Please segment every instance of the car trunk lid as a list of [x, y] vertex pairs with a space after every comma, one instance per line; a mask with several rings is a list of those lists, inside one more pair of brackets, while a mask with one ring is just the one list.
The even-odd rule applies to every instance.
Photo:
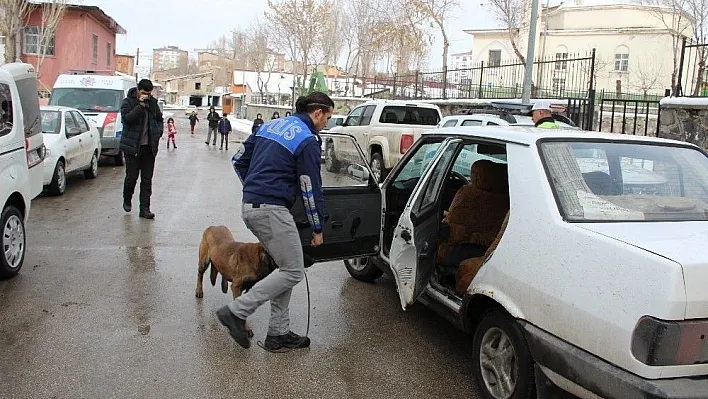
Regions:
[[685, 319], [708, 318], [708, 262], [708, 221], [692, 221], [690, 222], [653, 222], [631, 223], [603, 223], [581, 224], [583, 228], [618, 240], [661, 256], [678, 263], [682, 266], [686, 293]]

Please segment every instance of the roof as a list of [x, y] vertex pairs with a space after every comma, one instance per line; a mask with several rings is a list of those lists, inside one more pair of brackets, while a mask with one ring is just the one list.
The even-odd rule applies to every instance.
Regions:
[[[68, 10], [83, 12], [87, 13], [116, 34], [125, 34], [128, 32], [111, 17], [106, 14], [102, 9], [96, 6], [91, 6], [75, 4], [67, 4]], [[31, 2], [35, 6], [43, 6], [49, 3], [43, 2]]]
[[471, 127], [453, 127], [434, 129], [424, 132], [423, 135], [440, 135], [462, 137], [475, 137], [501, 141], [530, 146], [543, 139], [563, 139], [576, 140], [580, 139], [589, 141], [596, 140], [624, 142], [630, 141], [639, 143], [644, 142], [669, 144], [674, 145], [678, 144], [688, 146], [694, 146], [689, 143], [673, 140], [642, 136], [637, 136], [613, 133], [606, 133], [586, 131], [557, 129], [547, 129], [527, 127]]

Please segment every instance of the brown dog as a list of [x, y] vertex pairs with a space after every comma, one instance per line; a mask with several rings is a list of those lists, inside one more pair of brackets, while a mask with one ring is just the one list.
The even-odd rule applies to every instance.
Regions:
[[199, 250], [198, 274], [195, 294], [197, 298], [203, 298], [203, 275], [211, 264], [210, 279], [213, 287], [216, 283], [218, 273], [222, 275], [221, 286], [223, 294], [228, 292], [228, 282], [232, 283], [231, 287], [234, 298], [240, 296], [242, 292], [248, 290], [258, 281], [270, 274], [277, 266], [270, 255], [266, 251], [261, 243], [246, 243], [236, 242], [228, 228], [224, 226], [210, 226], [204, 231]]

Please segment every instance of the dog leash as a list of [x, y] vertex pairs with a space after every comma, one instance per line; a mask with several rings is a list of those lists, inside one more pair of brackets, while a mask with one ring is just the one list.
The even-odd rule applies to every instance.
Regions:
[[[307, 276], [307, 272], [305, 269], [304, 276], [306, 284], [307, 298], [308, 309], [307, 314], [307, 321], [306, 332], [305, 337], [309, 337], [310, 322], [311, 314], [311, 305], [310, 292], [309, 281]], [[274, 353], [286, 353], [295, 349], [282, 348], [277, 350], [270, 350], [266, 348], [263, 341], [257, 341], [257, 345], [263, 349], [269, 352]]]

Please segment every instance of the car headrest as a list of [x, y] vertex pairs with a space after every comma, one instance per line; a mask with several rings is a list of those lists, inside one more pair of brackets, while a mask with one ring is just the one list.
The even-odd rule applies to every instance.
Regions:
[[477, 188], [483, 191], [498, 193], [508, 193], [508, 171], [507, 164], [497, 163], [487, 160], [478, 160], [471, 166], [471, 172], [472, 184]]

